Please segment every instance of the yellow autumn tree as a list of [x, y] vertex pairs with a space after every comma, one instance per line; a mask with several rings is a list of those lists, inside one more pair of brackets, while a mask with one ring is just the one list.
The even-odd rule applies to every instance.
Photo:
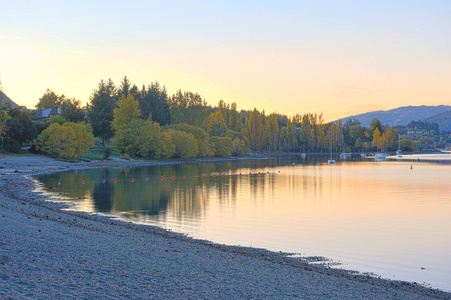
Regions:
[[266, 127], [266, 119], [264, 111], [260, 114], [255, 107], [254, 109], [250, 114], [250, 115], [246, 120], [246, 126], [243, 133], [250, 143], [252, 150], [261, 150], [265, 148], [266, 144], [266, 134], [267, 136]]
[[53, 157], [70, 158], [77, 156], [81, 156], [94, 146], [94, 137], [92, 132], [92, 128], [89, 124], [68, 122], [61, 125], [58, 123], [53, 123], [46, 129], [42, 132], [34, 142], [34, 144], [37, 150], [45, 153]]
[[117, 133], [121, 126], [124, 126], [131, 122], [133, 119], [137, 119], [141, 115], [141, 111], [139, 108], [139, 101], [135, 100], [132, 94], [128, 93], [127, 97], [123, 96], [118, 100], [117, 105], [118, 107], [114, 109], [113, 114], [114, 112], [114, 117], [111, 126]]
[[376, 127], [374, 130], [373, 135], [372, 146], [375, 147], [379, 148], [380, 144], [380, 140], [381, 136], [379, 129]]
[[278, 142], [279, 136], [278, 138], [279, 129], [278, 122], [275, 113], [271, 113], [268, 119], [268, 132], [267, 136], [269, 149], [271, 151], [276, 151], [278, 146]]
[[91, 148], [95, 146], [94, 139], [93, 130], [91, 125], [84, 122], [75, 123], [69, 122], [62, 125], [63, 126], [68, 126], [72, 128], [77, 136], [75, 146], [75, 152], [78, 157], [82, 156]]
[[209, 123], [209, 130], [210, 136], [219, 136], [223, 137], [227, 131], [227, 125], [221, 110], [217, 110], [215, 113], [211, 113], [208, 121]]

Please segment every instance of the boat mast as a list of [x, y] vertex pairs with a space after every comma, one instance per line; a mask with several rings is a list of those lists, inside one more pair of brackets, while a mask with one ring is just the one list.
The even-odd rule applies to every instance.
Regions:
[[331, 129], [330, 142], [330, 158], [332, 161], [332, 132], [333, 128], [331, 125]]

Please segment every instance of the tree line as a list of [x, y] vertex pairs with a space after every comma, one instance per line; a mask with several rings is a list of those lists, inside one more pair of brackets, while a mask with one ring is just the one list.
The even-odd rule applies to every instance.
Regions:
[[[30, 143], [32, 151], [45, 153], [54, 157], [70, 158], [85, 155], [94, 145], [94, 137], [100, 137], [107, 152], [111, 150], [106, 145], [110, 145], [119, 151], [122, 157], [140, 157], [149, 159], [170, 158], [183, 158], [238, 155], [246, 155], [252, 151], [325, 153], [331, 149], [335, 152], [394, 151], [400, 147], [405, 151], [415, 151], [419, 147], [435, 147], [436, 139], [419, 142], [413, 141], [405, 136], [405, 128], [393, 128], [374, 119], [368, 128], [361, 125], [359, 121], [350, 119], [345, 122], [339, 121], [326, 123], [322, 114], [307, 113], [302, 115], [297, 114], [290, 117], [276, 113], [266, 114], [264, 110], [238, 110], [235, 102], [229, 104], [220, 99], [218, 106], [211, 106], [199, 94], [179, 90], [170, 97], [165, 87], [156, 82], [144, 85], [140, 89], [125, 76], [118, 87], [111, 79], [100, 81], [97, 88], [93, 90], [86, 108], [82, 108], [79, 100], [61, 95], [47, 89], [38, 102], [35, 108], [61, 109], [61, 115], [52, 116], [49, 120], [35, 120], [29, 111], [22, 109], [8, 109], [4, 106], [0, 110], [0, 145], [5, 151], [16, 152], [23, 144]], [[408, 125], [425, 128], [434, 134], [439, 132], [438, 124], [421, 121], [413, 121]]]

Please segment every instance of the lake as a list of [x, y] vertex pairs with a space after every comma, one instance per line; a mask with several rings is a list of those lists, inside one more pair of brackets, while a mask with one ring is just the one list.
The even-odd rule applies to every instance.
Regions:
[[283, 156], [278, 158], [127, 168], [113, 168], [72, 171], [39, 176], [38, 180], [45, 184], [44, 191], [52, 193], [53, 200], [68, 199], [76, 204], [73, 209], [110, 215], [136, 223], [155, 225], [194, 237], [224, 244], [250, 246], [300, 254], [304, 256], [323, 256], [341, 263], [340, 267], [365, 272], [372, 272], [385, 278], [423, 283], [429, 286], [451, 291], [451, 164], [396, 161], [379, 162], [356, 160], [338, 162], [334, 165], [327, 165], [327, 157], [309, 156]]

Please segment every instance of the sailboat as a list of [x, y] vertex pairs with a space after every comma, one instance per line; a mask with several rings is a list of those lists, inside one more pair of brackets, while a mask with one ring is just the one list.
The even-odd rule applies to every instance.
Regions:
[[396, 154], [399, 156], [397, 157], [402, 157], [402, 153], [403, 155], [401, 148], [401, 144], [400, 133], [398, 138], [399, 142], [399, 146], [397, 152], [396, 150]]
[[332, 126], [331, 128], [330, 144], [330, 159], [328, 160], [328, 164], [335, 164], [335, 160], [333, 159], [332, 158]]

